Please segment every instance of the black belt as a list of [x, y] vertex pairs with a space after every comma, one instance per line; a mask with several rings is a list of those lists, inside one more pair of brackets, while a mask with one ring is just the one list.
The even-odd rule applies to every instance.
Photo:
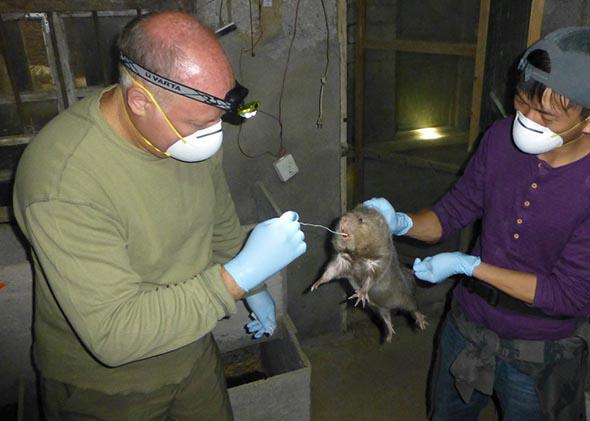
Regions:
[[557, 320], [569, 320], [574, 318], [569, 316], [550, 315], [538, 308], [530, 306], [524, 302], [513, 297], [481, 281], [474, 281], [471, 277], [463, 276], [461, 278], [462, 285], [471, 293], [474, 293], [483, 298], [486, 302], [492, 306], [509, 310], [519, 314]]

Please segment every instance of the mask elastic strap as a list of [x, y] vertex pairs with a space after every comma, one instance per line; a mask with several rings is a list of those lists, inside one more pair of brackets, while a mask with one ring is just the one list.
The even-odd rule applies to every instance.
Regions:
[[152, 101], [158, 110], [164, 118], [169, 127], [179, 139], [184, 143], [188, 143], [184, 137], [178, 131], [170, 121], [166, 114], [161, 107], [158, 102], [150, 91], [141, 83], [134, 78], [132, 76], [127, 69], [123, 67], [123, 69], [131, 80], [141, 89], [145, 92]]
[[559, 133], [558, 135], [561, 136], [566, 133], [576, 128], [580, 125], [586, 122], [590, 119], [590, 116], [588, 116], [568, 129], [567, 129], [564, 131]]
[[160, 153], [166, 155], [168, 158], [170, 155], [169, 153], [161, 150], [150, 142], [138, 129], [130, 118], [128, 114], [127, 108], [124, 99], [123, 94], [121, 89], [120, 91], [119, 89], [122, 106], [123, 106], [125, 111], [125, 115], [127, 120], [139, 135], [144, 142], [146, 144]]

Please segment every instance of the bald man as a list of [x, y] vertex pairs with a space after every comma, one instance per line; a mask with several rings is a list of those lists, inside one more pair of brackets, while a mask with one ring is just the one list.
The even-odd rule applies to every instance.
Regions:
[[294, 211], [259, 224], [245, 241], [222, 170], [222, 113], [237, 113], [244, 95], [214, 34], [191, 16], [180, 12], [163, 12], [137, 18], [124, 28], [119, 41], [121, 77], [119, 83], [80, 101], [51, 121], [31, 142], [18, 165], [14, 191], [14, 215], [31, 245], [35, 276], [34, 362], [40, 373], [41, 394], [47, 419], [103, 419], [124, 420], [163, 419], [222, 420], [233, 419], [217, 347], [210, 332], [219, 320], [235, 312], [236, 301], [244, 298], [256, 317], [247, 328], [256, 337], [272, 333], [276, 325], [274, 301], [261, 286], [264, 280], [305, 252], [306, 245]]

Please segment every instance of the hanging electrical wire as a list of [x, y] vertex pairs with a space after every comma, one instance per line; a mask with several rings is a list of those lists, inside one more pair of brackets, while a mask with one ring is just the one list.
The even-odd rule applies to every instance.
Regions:
[[[243, 126], [241, 124], [238, 130], [237, 138], [236, 142], [239, 150], [245, 157], [253, 159], [258, 158], [265, 155], [269, 155], [279, 159], [280, 155], [267, 151], [254, 155], [247, 153], [244, 149], [241, 143], [241, 134]], [[245, 49], [241, 49], [238, 61], [238, 71], [239, 79], [243, 80], [242, 66], [242, 62], [243, 54], [249, 50]], [[279, 120], [278, 117], [259, 108], [258, 111], [258, 115], [265, 115], [277, 121], [280, 131], [282, 128], [282, 124]]]
[[316, 121], [316, 126], [322, 129], [324, 121], [323, 108], [324, 90], [327, 83], [327, 79], [330, 61], [330, 31], [327, 12], [324, 0], [321, 0], [321, 4], [322, 6], [325, 23], [326, 33], [326, 62], [324, 71], [322, 76], [320, 79], [320, 90], [318, 102], [318, 117]]
[[252, 57], [256, 56], [254, 52], [255, 48], [261, 40], [263, 36], [264, 32], [263, 18], [262, 13], [262, 0], [258, 0], [258, 34], [255, 41], [254, 38], [254, 21], [252, 5], [252, 0], [249, 0], [250, 12], [250, 35], [251, 47], [242, 51], [246, 52], [250, 52]]
[[293, 45], [296, 37], [300, 0], [297, 1], [295, 8], [295, 13], [293, 25], [293, 32], [288, 50], [286, 62], [283, 74], [281, 88], [279, 97], [278, 114], [278, 119], [280, 128], [279, 137], [280, 141], [279, 156], [285, 152], [284, 143], [283, 133], [282, 110], [282, 105], [287, 73], [288, 71], [291, 54]]

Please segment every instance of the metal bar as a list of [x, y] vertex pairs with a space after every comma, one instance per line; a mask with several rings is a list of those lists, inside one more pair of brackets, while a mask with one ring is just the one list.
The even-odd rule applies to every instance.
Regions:
[[[11, 12], [9, 13], [3, 13], [2, 16], [5, 22], [26, 19], [37, 19], [47, 15], [46, 13], [36, 12]], [[102, 10], [95, 11], [99, 17], [128, 17], [137, 15], [137, 9], [127, 9], [129, 10], [105, 11], [100, 11]], [[59, 13], [61, 17], [74, 18], [87, 18], [92, 17], [93, 12], [75, 11], [64, 11]]]
[[354, 203], [361, 201], [363, 197], [364, 189], [364, 153], [363, 148], [364, 138], [364, 106], [365, 52], [366, 18], [366, 0], [357, 0], [356, 5], [356, 28], [355, 51], [355, 143], [355, 168], [356, 166]]
[[24, 111], [18, 87], [16, 83], [16, 72], [7, 50], [7, 41], [6, 30], [2, 15], [0, 15], [0, 54], [3, 56], [14, 98], [14, 102], [17, 110], [17, 114], [21, 128], [24, 132], [24, 120], [23, 122]]
[[159, 0], [77, 0], [74, 2], [70, 0], [0, 0], [0, 13], [15, 12], [37, 12], [41, 11], [48, 12], [65, 12], [72, 11], [74, 5], [77, 10], [83, 11], [87, 10], [106, 11], [115, 11], [141, 8], [151, 10], [159, 10], [167, 8], [183, 9], [184, 10], [190, 9], [191, 0], [169, 0], [165, 1]]
[[468, 144], [469, 151], [471, 151], [479, 134], [479, 128], [483, 87], [484, 78], [485, 62], [488, 28], [490, 9], [490, 4], [491, 0], [480, 0], [480, 10], [478, 26], [477, 49], [475, 60], [475, 68], [472, 95], [471, 114], [469, 129]]
[[429, 54], [454, 55], [459, 56], [474, 57], [476, 54], [476, 45], [467, 43], [446, 43], [396, 39], [396, 40], [387, 41], [373, 40], [365, 40], [364, 44], [366, 49], [388, 50]]
[[531, 0], [531, 10], [530, 14], [527, 41], [527, 46], [529, 46], [533, 43], [541, 38], [542, 23], [544, 10], [544, 0]]
[[[340, 71], [340, 145], [343, 150], [346, 150], [348, 146], [347, 139], [347, 0], [337, 0], [337, 31], [339, 43]], [[340, 159], [340, 189], [341, 213], [343, 213], [348, 209], [347, 196], [347, 158], [345, 153]]]

